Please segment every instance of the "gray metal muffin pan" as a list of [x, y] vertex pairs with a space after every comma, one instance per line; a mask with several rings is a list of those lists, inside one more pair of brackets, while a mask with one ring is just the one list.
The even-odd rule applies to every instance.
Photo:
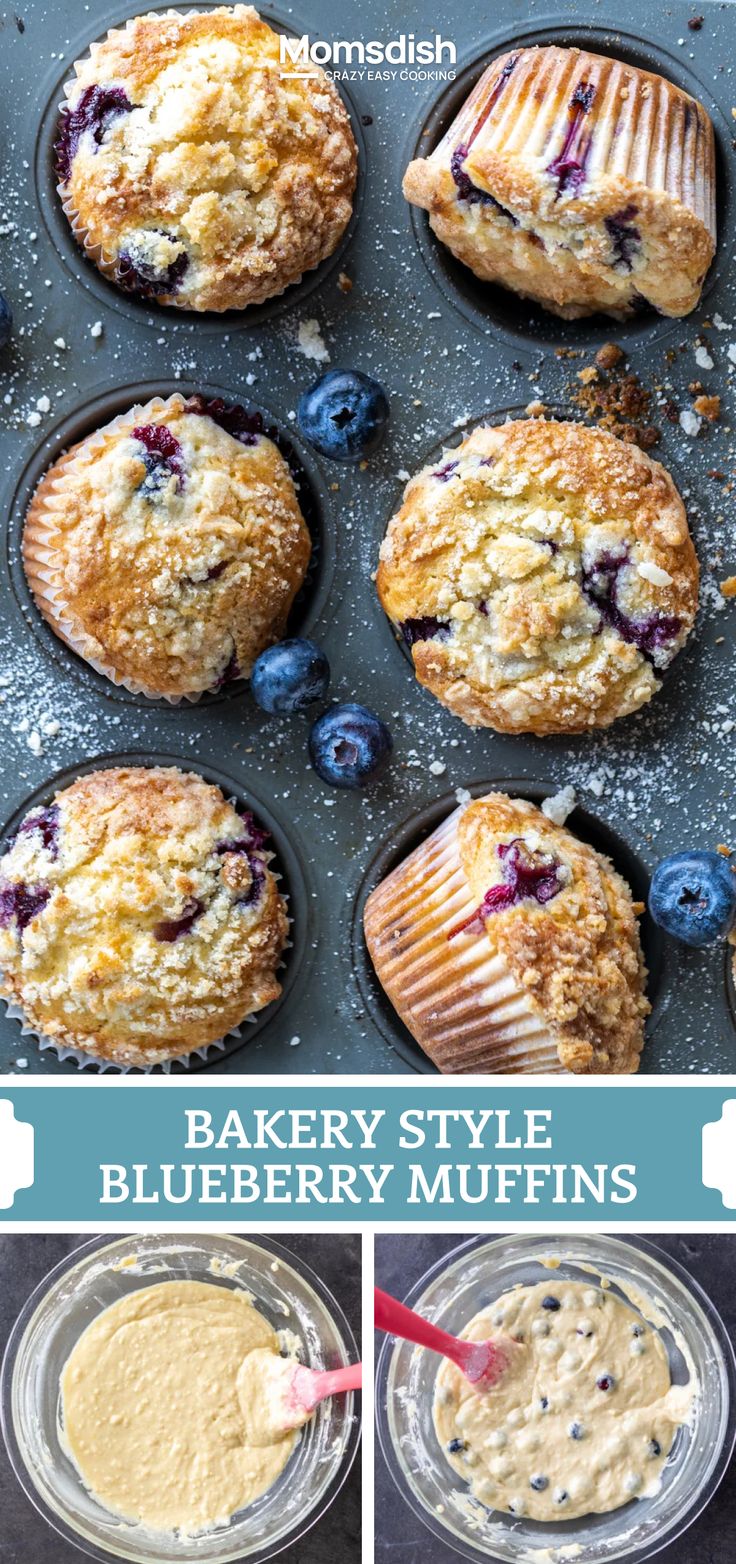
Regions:
[[[361, 143], [361, 184], [354, 222], [336, 257], [279, 299], [241, 316], [197, 317], [126, 297], [101, 278], [76, 249], [57, 204], [50, 167], [55, 105], [74, 58], [137, 7], [35, 2], [0, 17], [0, 286], [15, 311], [14, 339], [0, 358], [0, 438], [4, 460], [2, 508], [7, 563], [1, 577], [0, 738], [5, 759], [0, 811], [6, 826], [80, 770], [130, 757], [155, 763], [171, 758], [218, 781], [270, 825], [294, 920], [281, 1001], [190, 1068], [250, 1073], [433, 1072], [379, 990], [362, 942], [359, 913], [370, 885], [452, 807], [457, 788], [505, 787], [537, 800], [571, 782], [580, 806], [569, 824], [610, 853], [641, 897], [657, 858], [686, 846], [735, 845], [733, 613], [716, 584], [736, 572], [736, 540], [727, 485], [707, 475], [736, 469], [731, 421], [736, 363], [736, 294], [733, 276], [736, 7], [732, 3], [569, 5], [562, 14], [532, 0], [502, 0], [476, 21], [461, 0], [447, 0], [440, 19], [417, 4], [326, 0], [263, 13], [276, 24], [316, 38], [444, 36], [458, 45], [457, 82], [359, 79], [343, 85]], [[571, 740], [511, 738], [469, 730], [420, 689], [376, 599], [372, 579], [380, 539], [409, 473], [480, 418], [497, 418], [537, 401], [568, 416], [582, 416], [572, 400], [577, 373], [607, 341], [617, 341], [654, 397], [651, 419], [663, 432], [655, 454], [670, 467], [685, 497], [703, 572], [702, 607], [696, 632], [650, 708], [607, 731]], [[118, 691], [64, 649], [39, 620], [24, 583], [17, 552], [24, 504], [38, 475], [65, 445], [134, 401], [175, 388], [209, 390], [264, 409], [302, 464], [319, 554], [293, 623], [323, 642], [333, 667], [332, 698], [363, 701], [390, 722], [396, 744], [393, 765], [379, 786], [357, 794], [328, 789], [311, 772], [306, 747], [309, 718], [267, 719], [241, 683], [192, 705], [173, 707]], [[715, 123], [719, 161], [720, 248], [699, 310], [682, 322], [643, 314], [628, 322], [561, 322], [499, 290], [483, 287], [444, 252], [400, 192], [402, 171], [418, 146], [429, 146], [484, 62], [513, 44], [549, 41], [584, 44], [660, 71], [702, 98]], [[724, 951], [677, 951], [644, 919], [653, 1008], [642, 1072], [730, 1072], [736, 1068], [736, 1027]], [[316, 319], [333, 367], [361, 368], [383, 381], [392, 403], [389, 437], [363, 471], [317, 459], [300, 441], [294, 415], [299, 395], [323, 369], [299, 347], [299, 325]], [[75, 1074], [79, 1064], [43, 1051], [4, 1014], [0, 1020], [0, 1071]], [[695, 379], [722, 398], [722, 419], [693, 438], [665, 417], [657, 398], [685, 410]], [[697, 364], [698, 343], [707, 345], [713, 368]]]

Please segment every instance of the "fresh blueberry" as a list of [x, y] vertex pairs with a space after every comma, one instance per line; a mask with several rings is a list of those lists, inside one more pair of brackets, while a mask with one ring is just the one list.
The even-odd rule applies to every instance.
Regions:
[[549, 1480], [545, 1475], [539, 1474], [531, 1477], [530, 1480], [530, 1486], [534, 1491], [541, 1492], [545, 1491], [549, 1484]]
[[583, 1438], [584, 1432], [582, 1425], [577, 1421], [575, 1421], [570, 1424], [568, 1431], [570, 1437], [577, 1442]]
[[12, 330], [12, 313], [10, 307], [2, 294], [0, 294], [0, 351], [8, 345]]
[[661, 1444], [656, 1438], [652, 1438], [649, 1443], [649, 1453], [652, 1459], [659, 1457], [661, 1454]]
[[383, 721], [367, 708], [352, 702], [334, 707], [322, 715], [313, 725], [309, 738], [309, 751], [312, 764], [322, 780], [337, 787], [356, 788], [376, 779], [386, 766], [393, 747], [391, 735]]
[[0, 886], [0, 927], [7, 928], [14, 920], [21, 933], [44, 909], [51, 895], [50, 889], [46, 886], [33, 886], [21, 881]]
[[545, 1396], [540, 1397], [540, 1406], [542, 1411], [548, 1410], [549, 1406], [549, 1399]]
[[555, 1312], [559, 1310], [561, 1306], [558, 1298], [552, 1295], [546, 1295], [542, 1301], [541, 1307], [546, 1310], [553, 1312]]
[[204, 903], [198, 898], [192, 898], [186, 905], [182, 914], [176, 919], [161, 920], [154, 925], [153, 932], [155, 939], [161, 943], [174, 944], [191, 932], [194, 925], [204, 911]]
[[464, 1452], [467, 1448], [467, 1442], [460, 1438], [452, 1438], [448, 1444], [448, 1452], [451, 1454], [456, 1454]]
[[693, 947], [704, 948], [728, 936], [736, 921], [736, 873], [727, 859], [716, 851], [689, 850], [671, 855], [659, 863], [652, 878], [649, 899], [649, 909], [654, 920], [672, 936]]
[[308, 639], [292, 638], [267, 648], [256, 660], [251, 675], [251, 689], [257, 704], [269, 714], [290, 714], [303, 711], [315, 702], [324, 700], [329, 685], [330, 673], [329, 663], [324, 653], [316, 643]]
[[375, 380], [359, 371], [332, 370], [326, 373], [301, 397], [298, 408], [298, 421], [303, 434], [320, 454], [340, 462], [358, 462], [376, 449], [384, 435], [389, 415], [389, 403], [382, 386]]
[[611, 1392], [615, 1387], [616, 1382], [613, 1376], [609, 1374], [603, 1374], [596, 1381], [596, 1387], [603, 1392]]

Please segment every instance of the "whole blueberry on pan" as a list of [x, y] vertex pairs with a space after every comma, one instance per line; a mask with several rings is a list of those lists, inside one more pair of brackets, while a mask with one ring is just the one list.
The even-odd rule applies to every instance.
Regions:
[[689, 850], [670, 855], [659, 863], [652, 878], [649, 899], [649, 910], [655, 921], [670, 935], [692, 947], [703, 948], [727, 937], [736, 922], [736, 875], [728, 859], [716, 851], [702, 850]]
[[327, 658], [322, 650], [314, 641], [304, 638], [291, 638], [265, 649], [256, 660], [251, 675], [251, 689], [257, 704], [268, 713], [281, 715], [301, 712], [314, 703], [325, 698], [329, 684], [330, 670]]
[[301, 397], [298, 407], [298, 423], [304, 436], [320, 454], [340, 462], [357, 462], [372, 453], [379, 445], [384, 435], [389, 415], [388, 399], [381, 385], [369, 376], [358, 371], [333, 370], [326, 373]]
[[12, 313], [10, 307], [2, 294], [0, 294], [0, 350], [4, 349], [8, 344], [12, 330]]
[[334, 707], [322, 715], [313, 725], [309, 738], [309, 755], [315, 770], [324, 782], [342, 788], [358, 788], [374, 780], [381, 774], [389, 760], [393, 745], [391, 735], [385, 723], [369, 709], [354, 703], [345, 703]]

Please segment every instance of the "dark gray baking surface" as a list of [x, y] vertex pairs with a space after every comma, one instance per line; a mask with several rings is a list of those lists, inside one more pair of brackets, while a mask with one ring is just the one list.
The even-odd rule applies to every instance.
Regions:
[[[420, 1523], [402, 1497], [389, 1474], [376, 1439], [375, 1474], [376, 1564], [449, 1564], [459, 1556], [436, 1540]], [[736, 1336], [736, 1238], [729, 1235], [647, 1235], [650, 1240], [692, 1273], [718, 1310], [732, 1339]], [[736, 1460], [732, 1462], [716, 1495], [690, 1530], [656, 1556], [664, 1564], [731, 1564], [736, 1555]], [[425, 1271], [463, 1241], [460, 1235], [377, 1235], [375, 1242], [375, 1279], [377, 1285], [401, 1299]], [[383, 1344], [383, 1333], [376, 1332], [376, 1355]]]
[[[0, 1564], [81, 1564], [84, 1554], [63, 1540], [34, 1509], [16, 1479], [8, 1459], [4, 1443], [0, 1439]], [[0, 1235], [0, 1352], [4, 1351], [8, 1336], [27, 1297], [57, 1263], [87, 1240], [79, 1235]], [[283, 1552], [284, 1564], [340, 1564], [345, 1560], [358, 1564], [360, 1557], [361, 1473], [359, 1450], [347, 1479], [331, 1508], [298, 1545]], [[361, 1239], [353, 1235], [284, 1235], [278, 1238], [317, 1273], [337, 1298], [359, 1343], [361, 1331]]]
[[[180, 756], [193, 766], [215, 763], [241, 791], [268, 805], [304, 869], [305, 892], [294, 897], [301, 963], [288, 1001], [247, 1034], [245, 1047], [212, 1065], [227, 1072], [400, 1072], [427, 1065], [368, 984], [358, 987], [350, 927], [356, 896], [372, 859], [410, 815], [466, 783], [510, 780], [575, 784], [582, 804], [617, 832], [648, 866], [674, 847], [730, 841], [733, 821], [732, 651], [729, 643], [734, 609], [719, 601], [715, 583], [736, 569], [736, 544], [723, 490], [706, 472], [734, 467], [730, 433], [733, 330], [705, 329], [715, 369], [698, 370], [693, 352], [703, 320], [736, 320], [736, 301], [727, 276], [733, 241], [731, 117], [736, 8], [703, 0], [694, 8], [680, 3], [577, 0], [556, 13], [548, 0], [505, 0], [473, 12], [463, 0], [447, 0], [439, 16], [416, 0], [322, 0], [273, 9], [292, 29], [351, 38], [440, 31], [457, 42], [460, 66], [519, 38], [582, 41], [655, 65], [712, 102], [721, 148], [720, 209], [724, 224], [715, 289], [689, 320], [567, 326], [540, 315], [542, 336], [523, 328], [524, 308], [496, 296], [485, 333], [459, 313], [429, 275], [399, 183], [421, 125], [444, 85], [363, 81], [348, 87], [361, 116], [368, 116], [366, 197], [358, 229], [340, 263], [355, 285], [343, 294], [335, 271], [306, 299], [288, 298], [269, 321], [250, 327], [135, 305], [102, 281], [80, 256], [63, 259], [51, 205], [48, 227], [38, 200], [50, 201], [42, 160], [37, 180], [38, 127], [72, 61], [92, 38], [137, 9], [128, 2], [21, 3], [22, 33], [9, 10], [0, 29], [0, 283], [14, 307], [16, 326], [12, 349], [0, 359], [0, 457], [7, 469], [0, 498], [5, 526], [19, 479], [34, 451], [55, 452], [54, 431], [85, 404], [142, 381], [153, 391], [173, 377], [265, 403], [287, 430], [300, 393], [320, 370], [294, 347], [298, 322], [317, 318], [335, 365], [356, 366], [379, 375], [393, 400], [390, 439], [364, 472], [322, 464], [327, 530], [338, 555], [331, 587], [313, 631], [325, 644], [334, 667], [333, 695], [372, 704], [393, 726], [397, 756], [389, 777], [375, 791], [349, 795], [325, 788], [310, 771], [306, 751], [307, 720], [267, 720], [244, 693], [181, 712], [116, 697], [23, 614], [16, 553], [11, 549], [12, 591], [0, 570], [0, 739], [6, 758], [0, 813], [7, 821], [42, 784], [81, 761], [122, 752]], [[457, 422], [541, 399], [568, 412], [576, 372], [600, 342], [625, 341], [633, 369], [671, 388], [679, 408], [691, 405], [686, 386], [697, 377], [724, 397], [724, 420], [694, 441], [656, 414], [664, 432], [659, 453], [685, 489], [706, 581], [702, 622], [664, 690], [647, 711], [602, 734], [571, 741], [506, 738], [467, 729], [418, 688], [382, 614], [370, 579], [383, 529], [401, 494], [400, 472], [414, 470]], [[646, 1047], [644, 1071], [733, 1071], [736, 1036], [726, 1000], [723, 953], [687, 954], [665, 984], [669, 1008]], [[0, 1021], [0, 1070], [75, 1073], [77, 1065], [43, 1054], [4, 1015]], [[571, 363], [554, 357], [554, 342], [586, 342], [587, 358]], [[25, 420], [44, 396], [52, 403], [35, 430]], [[706, 19], [697, 33], [686, 27], [694, 9]], [[42, 755], [28, 748], [31, 734], [40, 734]], [[429, 771], [434, 759], [448, 768], [440, 778]]]

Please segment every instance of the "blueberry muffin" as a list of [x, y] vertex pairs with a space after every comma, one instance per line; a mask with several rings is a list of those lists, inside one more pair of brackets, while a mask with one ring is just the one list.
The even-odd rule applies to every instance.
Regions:
[[179, 769], [134, 767], [96, 771], [57, 793], [52, 804], [27, 814], [0, 865], [0, 992], [19, 1007], [31, 1029], [52, 1042], [124, 1066], [145, 1067], [187, 1055], [214, 1042], [280, 995], [277, 973], [289, 930], [285, 906], [269, 863], [267, 837], [249, 814], [240, 814], [215, 786]]
[[645, 969], [634, 903], [628, 886], [609, 861], [528, 802], [494, 792], [457, 809], [371, 893], [365, 908], [365, 937], [380, 984], [413, 1037], [442, 1073], [634, 1073], [638, 1068], [649, 1005], [645, 995]]
[[573, 318], [601, 311], [621, 318], [649, 305], [666, 316], [685, 316], [697, 306], [716, 245], [714, 132], [702, 104], [660, 76], [584, 50], [550, 47], [517, 49], [492, 61], [434, 152], [409, 164], [403, 186], [407, 200], [427, 210], [435, 235], [477, 276], [535, 300], [560, 317]]
[[312, 547], [288, 464], [265, 432], [261, 414], [217, 401], [175, 395], [134, 409], [92, 434], [60, 458], [43, 477], [30, 506], [24, 530], [23, 555], [26, 574], [38, 608], [59, 637], [113, 682], [152, 697], [190, 698], [247, 675], [261, 650], [282, 638], [293, 601], [304, 580]]
[[603, 431], [572, 423], [532, 420], [479, 428], [408, 483], [400, 511], [391, 520], [381, 550], [377, 584], [382, 606], [410, 648], [418, 680], [467, 723], [511, 733], [572, 733], [607, 725], [644, 705], [659, 688], [662, 677], [690, 632], [697, 608], [698, 568], [683, 503], [668, 473], [639, 449]]
[[277, 295], [334, 252], [351, 215], [358, 157], [347, 112], [336, 90], [317, 66], [307, 77], [279, 58], [279, 36], [247, 5], [205, 11], [153, 13], [136, 17], [92, 46], [87, 57], [77, 62], [58, 127], [56, 166], [62, 205], [80, 244], [104, 274], [122, 288], [169, 305], [200, 311], [241, 310]]

